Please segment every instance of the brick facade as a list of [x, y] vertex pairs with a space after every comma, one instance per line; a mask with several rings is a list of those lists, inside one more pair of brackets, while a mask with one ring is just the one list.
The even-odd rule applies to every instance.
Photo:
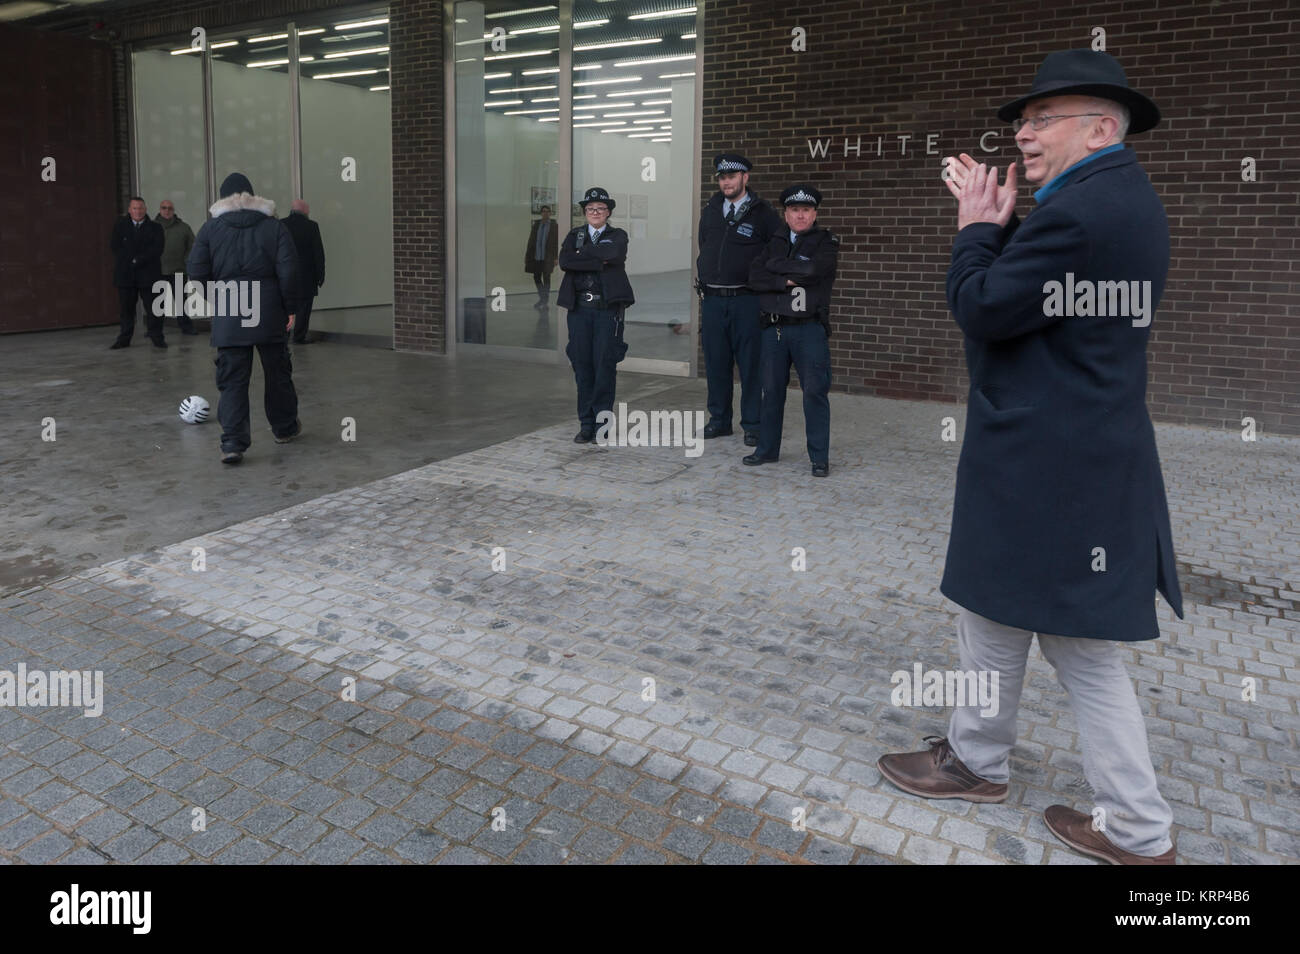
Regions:
[[[945, 305], [944, 282], [956, 219], [954, 203], [940, 180], [940, 157], [965, 150], [1003, 168], [1017, 153], [1009, 129], [992, 115], [997, 106], [1026, 91], [1043, 56], [1052, 50], [1089, 47], [1095, 26], [1106, 30], [1106, 48], [1124, 64], [1131, 84], [1156, 100], [1165, 117], [1159, 128], [1129, 139], [1164, 202], [1170, 220], [1173, 261], [1151, 337], [1149, 407], [1155, 419], [1240, 430], [1242, 417], [1252, 416], [1263, 433], [1300, 433], [1300, 219], [1297, 215], [1300, 115], [1290, 106], [1300, 93], [1300, 52], [1294, 41], [1300, 10], [1287, 0], [1111, 2], [1056, 6], [1008, 0], [987, 4], [930, 0], [908, 3], [730, 1], [706, 6], [702, 157], [735, 148], [756, 162], [752, 185], [770, 198], [795, 179], [811, 179], [826, 195], [820, 222], [843, 236], [831, 345], [833, 378], [837, 390], [923, 400], [964, 400], [966, 385], [961, 336]], [[1257, 182], [1242, 182], [1241, 161], [1247, 155], [1257, 160]], [[810, 159], [809, 139], [831, 141], [829, 156]], [[807, 51], [791, 51], [793, 28], [807, 30]], [[1024, 186], [1017, 208], [1022, 217], [1032, 205], [1032, 187]], [[980, 153], [978, 139], [990, 129], [995, 153]], [[926, 134], [937, 134], [934, 156], [925, 154]], [[713, 189], [707, 168], [704, 200]], [[898, 136], [911, 136], [904, 155]]]
[[[795, 178], [815, 181], [827, 196], [822, 221], [843, 237], [832, 349], [834, 387], [841, 390], [912, 399], [961, 400], [966, 387], [960, 335], [945, 306], [943, 287], [955, 217], [953, 203], [939, 180], [941, 156], [965, 149], [1003, 167], [1016, 154], [1009, 130], [993, 116], [994, 107], [1026, 89], [1045, 52], [1088, 45], [1099, 26], [1136, 87], [1153, 96], [1165, 114], [1161, 127], [1130, 140], [1167, 206], [1174, 259], [1151, 339], [1149, 404], [1156, 419], [1236, 429], [1250, 415], [1263, 433], [1300, 433], [1300, 285], [1294, 276], [1300, 241], [1296, 188], [1300, 170], [1300, 114], [1287, 109], [1300, 93], [1300, 55], [1292, 41], [1300, 16], [1291, 0], [1164, 0], [1078, 4], [1066, 10], [1015, 0], [986, 5], [937, 0], [908, 3], [733, 0], [704, 5], [702, 155], [735, 148], [755, 160], [754, 188], [771, 198]], [[444, 351], [446, 260], [442, 9], [434, 0], [390, 2], [394, 220], [395, 348], [438, 353]], [[323, 0], [196, 0], [113, 7], [33, 20], [30, 25], [84, 31], [98, 19], [114, 30], [114, 104], [119, 192], [128, 192], [124, 42], [186, 32], [197, 21], [212, 29], [352, 5]], [[1241, 181], [1241, 160], [1256, 159], [1257, 182]], [[791, 51], [791, 30], [807, 31], [807, 52]], [[992, 129], [991, 153], [979, 152], [979, 136]], [[810, 156], [810, 139], [827, 145], [826, 156]], [[1026, 185], [1019, 206], [1022, 214], [1033, 205]], [[713, 187], [706, 168], [704, 200]]]

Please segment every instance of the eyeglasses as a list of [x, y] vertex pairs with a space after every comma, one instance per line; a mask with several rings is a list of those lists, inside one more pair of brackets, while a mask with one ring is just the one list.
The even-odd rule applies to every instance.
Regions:
[[1014, 132], [1018, 133], [1026, 124], [1031, 125], [1036, 132], [1046, 128], [1052, 121], [1062, 118], [1075, 118], [1087, 116], [1101, 116], [1106, 114], [1091, 112], [1093, 113], [1049, 115], [1043, 115], [1026, 118], [1018, 118], [1011, 123]]
[[593, 212], [608, 214], [609, 211], [607, 207], [601, 206], [587, 205], [585, 211], [589, 213]]

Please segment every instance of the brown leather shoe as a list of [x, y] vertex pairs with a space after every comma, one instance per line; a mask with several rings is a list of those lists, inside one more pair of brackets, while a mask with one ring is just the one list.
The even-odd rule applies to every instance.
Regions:
[[946, 738], [931, 736], [924, 738], [931, 746], [930, 750], [903, 754], [888, 754], [878, 759], [877, 766], [882, 775], [903, 791], [925, 798], [957, 798], [980, 803], [993, 803], [1005, 801], [1008, 791], [1008, 784], [990, 782], [975, 775], [957, 758]]
[[1064, 843], [1080, 853], [1095, 857], [1114, 865], [1172, 865], [1176, 863], [1176, 850], [1173, 846], [1165, 853], [1155, 856], [1142, 856], [1124, 850], [1115, 845], [1101, 832], [1093, 829], [1091, 817], [1062, 805], [1052, 805], [1044, 811], [1044, 820], [1049, 830]]

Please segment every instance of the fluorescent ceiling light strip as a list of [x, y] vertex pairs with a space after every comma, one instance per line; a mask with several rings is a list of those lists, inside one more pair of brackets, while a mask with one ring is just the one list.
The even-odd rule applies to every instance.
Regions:
[[603, 64], [587, 64], [585, 65], [575, 65], [573, 68], [574, 71], [598, 70], [603, 68]]
[[661, 122], [661, 118], [655, 119], [646, 119], [642, 118], [633, 120], [633, 124], [649, 124], [653, 125]]
[[389, 52], [390, 48], [386, 45], [381, 47], [375, 47], [329, 53], [324, 56], [325, 59], [345, 58], [351, 56], [358, 56], [374, 54], [385, 54]]
[[672, 10], [644, 13], [629, 15], [628, 20], [644, 20], [668, 18], [691, 15], [696, 13], [697, 9], [694, 5], [690, 7], [678, 8]]
[[652, 142], [665, 142], [672, 143], [672, 137], [665, 137], [663, 138], [656, 138], [649, 140]]
[[288, 33], [281, 33], [279, 34], [267, 35], [247, 38], [246, 42], [250, 45], [282, 39], [287, 39]]
[[489, 107], [515, 105], [523, 105], [524, 101], [521, 99], [517, 100], [504, 100], [484, 103], [484, 107]]
[[483, 57], [485, 62], [512, 59], [549, 55], [558, 53], [558, 48], [523, 53], [503, 54]]
[[287, 65], [290, 61], [286, 58], [278, 59], [250, 62], [243, 64], [248, 68], [256, 68], [271, 67], [281, 65]]
[[559, 122], [559, 117], [539, 117], [538, 120], [540, 122]]
[[503, 93], [518, 93], [534, 91], [538, 91], [553, 90], [557, 89], [557, 85], [539, 85], [537, 86], [529, 86], [510, 88], [502, 88], [490, 90], [488, 95]]
[[572, 99], [577, 100], [593, 99], [598, 98], [598, 94], [592, 93], [586, 93], [584, 94], [577, 94], [573, 95]]
[[314, 74], [312, 78], [335, 78], [366, 75], [371, 75], [389, 71], [385, 68], [381, 69], [370, 69], [344, 72], [320, 74]]
[[380, 86], [376, 86], [370, 87], [370, 91], [380, 91], [389, 90], [391, 86], [385, 85]]
[[299, 37], [304, 36], [320, 34], [326, 32], [325, 28], [310, 28], [296, 31]]
[[[508, 31], [508, 36], [518, 36], [532, 34], [555, 33], [559, 33], [559, 26], [558, 25], [539, 27], [517, 29]], [[492, 33], [483, 35], [485, 39], [491, 39]]]
[[503, 112], [502, 115], [524, 115], [556, 112], [560, 111], [558, 107], [553, 107], [549, 108], [543, 108], [516, 110], [508, 110]]
[[203, 52], [202, 50], [197, 48], [188, 47], [186, 48], [169, 51], [171, 56], [195, 53], [199, 53]]
[[695, 72], [679, 72], [681, 73], [659, 74], [658, 79], [664, 79], [692, 78], [696, 75]]
[[496, 19], [546, 11], [555, 10], [556, 6], [550, 5], [493, 13], [485, 15], [485, 19]]
[[627, 138], [644, 138], [659, 137], [659, 132], [637, 132], [635, 133], [629, 133]]
[[605, 113], [606, 118], [615, 118], [650, 115], [663, 115], [665, 110], [639, 110], [641, 111]]
[[209, 49], [214, 50], [238, 45], [239, 41], [237, 40], [231, 40], [227, 41], [220, 41], [209, 44]]
[[646, 100], [641, 102], [640, 105], [644, 106], [663, 105], [670, 105], [672, 102], [672, 98], [666, 99]]
[[660, 93], [672, 93], [671, 87], [665, 88], [654, 88], [639, 90], [617, 91], [607, 94], [611, 97], [629, 96], [650, 95]]
[[617, 41], [607, 43], [575, 45], [572, 50], [575, 52], [586, 51], [644, 45], [662, 43], [662, 38], [645, 38], [640, 39]]
[[505, 78], [512, 76], [512, 71], [503, 71], [505, 72], [487, 73], [482, 77], [485, 80]]
[[640, 81], [641, 77], [637, 76], [635, 77], [624, 77], [608, 79], [575, 81], [572, 85], [575, 87], [621, 84]]
[[527, 76], [554, 74], [559, 74], [559, 67], [553, 67], [551, 68], [540, 68], [529, 70], [523, 70], [520, 75]]
[[558, 102], [560, 98], [557, 96], [554, 97], [536, 98], [530, 98], [529, 103], [555, 102]]
[[340, 31], [352, 28], [357, 28], [385, 24], [389, 23], [389, 17], [385, 17], [368, 20], [356, 21], [333, 25], [336, 31]]
[[681, 40], [692, 40], [697, 38], [697, 33], [687, 33], [681, 35]]
[[695, 60], [695, 54], [674, 55], [655, 58], [626, 60], [613, 63], [615, 67], [637, 67], [656, 63], [667, 62], [672, 62], [686, 60]]
[[580, 22], [576, 22], [572, 25], [574, 30], [587, 29], [608, 24], [610, 22], [608, 18]]
[[605, 125], [600, 122], [586, 122], [584, 123], [574, 123], [572, 128], [590, 128]]

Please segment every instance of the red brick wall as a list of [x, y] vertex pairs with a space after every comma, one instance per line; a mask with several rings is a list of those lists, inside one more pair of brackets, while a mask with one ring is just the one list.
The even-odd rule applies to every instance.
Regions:
[[[116, 207], [112, 164], [104, 159], [112, 153], [113, 133], [109, 112], [110, 51], [102, 45], [78, 38], [34, 33], [0, 24], [0, 87], [5, 105], [0, 111], [0, 295], [0, 333], [97, 325], [116, 321], [117, 297], [111, 284], [112, 264], [109, 242]], [[52, 182], [43, 178], [46, 157], [54, 161]], [[70, 60], [79, 63], [76, 70], [65, 69]]]
[[[1159, 128], [1129, 139], [1169, 213], [1173, 260], [1151, 339], [1149, 405], [1155, 419], [1238, 429], [1243, 416], [1253, 416], [1263, 433], [1300, 433], [1300, 196], [1300, 44], [1300, 7], [1289, 0], [1090, 2], [1061, 5], [1012, 1], [979, 4], [938, 0], [902, 3], [731, 0], [706, 5], [702, 148], [706, 165], [716, 152], [734, 148], [756, 162], [750, 185], [769, 198], [798, 178], [818, 184], [826, 197], [819, 221], [843, 236], [831, 344], [834, 383], [838, 390], [924, 400], [963, 400], [966, 384], [960, 334], [945, 305], [944, 282], [955, 225], [955, 204], [940, 181], [940, 157], [963, 150], [1004, 167], [1019, 152], [994, 109], [1025, 91], [1046, 52], [1090, 46], [1094, 26], [1106, 30], [1106, 49], [1124, 65], [1131, 84], [1156, 100], [1165, 117]], [[829, 158], [810, 158], [808, 139], [834, 140]], [[1241, 159], [1256, 158], [1258, 181], [1242, 182]], [[807, 30], [807, 52], [791, 51], [791, 30]], [[993, 129], [995, 153], [979, 152], [978, 138]], [[1022, 215], [1034, 204], [1027, 184], [1016, 207]], [[925, 155], [925, 134], [937, 134], [936, 155]], [[861, 136], [861, 156], [843, 151]], [[707, 167], [704, 200], [713, 189]], [[912, 136], [901, 154], [898, 135]]]
[[444, 142], [444, 96], [441, 4], [430, 0], [400, 0], [390, 5], [390, 68], [392, 98], [395, 328], [394, 346], [398, 350], [445, 353], [445, 284], [446, 280]]

